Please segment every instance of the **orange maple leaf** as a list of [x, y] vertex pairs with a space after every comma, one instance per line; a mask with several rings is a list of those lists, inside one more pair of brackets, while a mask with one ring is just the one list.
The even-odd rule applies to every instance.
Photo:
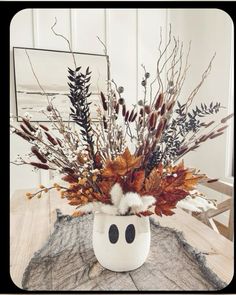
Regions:
[[169, 202], [163, 199], [158, 199], [156, 203], [155, 209], [155, 213], [159, 216], [165, 215], [170, 216], [174, 214], [175, 213], [171, 210], [173, 209], [177, 208], [176, 207], [177, 202]]
[[122, 184], [123, 191], [126, 192], [133, 191], [139, 193], [140, 193], [143, 187], [145, 178], [145, 171], [143, 170], [139, 170], [141, 171], [135, 171], [134, 173], [130, 173], [127, 178]]
[[124, 176], [128, 173], [133, 169], [138, 168], [140, 165], [142, 160], [142, 156], [138, 157], [132, 156], [128, 148], [126, 148], [123, 154], [117, 157], [113, 160], [109, 160], [107, 161], [104, 169], [103, 168], [102, 176], [109, 177], [117, 177]]
[[158, 190], [159, 192], [161, 181], [161, 172], [157, 169], [153, 169], [148, 178], [146, 178], [145, 183], [144, 189], [143, 193], [146, 194], [156, 194]]
[[107, 180], [102, 180], [98, 182], [97, 183], [98, 186], [103, 195], [104, 195], [108, 196], [112, 187], [115, 183], [115, 180], [113, 179], [105, 179]]

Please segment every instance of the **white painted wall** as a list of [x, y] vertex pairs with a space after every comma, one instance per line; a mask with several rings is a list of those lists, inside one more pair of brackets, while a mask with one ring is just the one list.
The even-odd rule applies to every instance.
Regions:
[[[213, 100], [220, 101], [223, 105], [232, 107], [231, 101], [233, 96], [232, 83], [230, 79], [233, 63], [232, 45], [233, 27], [231, 19], [225, 12], [215, 9], [180, 9], [176, 10], [168, 9], [60, 9], [25, 9], [15, 15], [12, 21], [10, 30], [11, 34], [10, 42], [11, 58], [11, 93], [10, 102], [11, 112], [15, 113], [14, 79], [13, 75], [12, 52], [12, 46], [20, 46], [60, 50], [68, 50], [67, 45], [62, 39], [55, 36], [50, 28], [54, 22], [54, 18], [57, 17], [57, 31], [65, 35], [71, 42], [73, 51], [96, 53], [103, 53], [103, 49], [96, 36], [100, 37], [106, 44], [112, 64], [112, 75], [118, 85], [124, 86], [126, 99], [131, 105], [143, 94], [139, 83], [142, 76], [141, 63], [144, 63], [150, 73], [154, 75], [160, 26], [163, 26], [163, 34], [165, 38], [168, 22], [172, 24], [173, 32], [187, 43], [192, 39], [192, 52], [190, 58], [190, 62], [192, 66], [186, 85], [185, 93], [191, 92], [191, 87], [197, 84], [212, 55], [216, 50], [217, 54], [212, 73], [203, 87], [196, 100], [207, 102]], [[219, 177], [226, 180], [226, 173], [227, 159], [226, 154], [230, 149], [226, 135], [206, 144], [196, 152], [186, 157], [186, 163], [199, 168], [204, 172], [208, 173], [210, 177]], [[45, 175], [34, 174], [29, 167], [22, 167], [11, 166], [11, 192], [20, 188], [36, 187]], [[26, 144], [20, 139], [12, 136], [11, 143], [11, 158], [14, 159], [17, 153], [25, 152]]]

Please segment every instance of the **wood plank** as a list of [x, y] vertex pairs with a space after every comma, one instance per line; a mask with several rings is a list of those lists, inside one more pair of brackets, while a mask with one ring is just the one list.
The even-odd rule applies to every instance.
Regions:
[[214, 217], [228, 210], [231, 210], [232, 208], [232, 200], [230, 199], [228, 199], [226, 200], [221, 203], [217, 205], [217, 209], [211, 209], [207, 211], [207, 217], [210, 218]]
[[229, 231], [228, 227], [227, 227], [223, 224], [219, 222], [216, 220], [214, 220], [215, 224], [217, 227], [221, 235], [222, 235], [229, 239]]
[[218, 182], [208, 183], [204, 183], [200, 184], [202, 185], [216, 191], [226, 195], [232, 197], [233, 193], [233, 186], [232, 184], [221, 181], [216, 181]]
[[170, 217], [166, 216], [160, 218], [156, 218], [160, 223], [163, 226], [171, 227], [183, 232], [188, 243], [200, 251], [204, 253], [210, 253], [206, 257], [207, 263], [210, 268], [223, 280], [228, 283], [230, 283], [232, 279], [233, 275], [233, 243], [227, 239], [223, 236], [217, 233], [211, 229], [206, 225], [200, 222], [196, 219], [179, 208], [175, 209], [176, 214]]
[[[21, 282], [24, 271], [35, 251], [39, 250], [45, 243], [50, 233], [49, 214], [49, 200], [46, 196], [39, 200], [36, 198], [29, 201], [24, 195], [26, 191], [25, 190], [17, 190], [14, 194], [11, 200], [10, 209], [10, 275], [15, 285], [21, 288]], [[28, 191], [34, 191], [29, 189]]]

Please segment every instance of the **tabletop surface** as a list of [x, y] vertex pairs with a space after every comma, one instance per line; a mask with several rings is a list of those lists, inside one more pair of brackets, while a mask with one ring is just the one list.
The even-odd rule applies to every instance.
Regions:
[[[44, 196], [39, 200], [37, 197], [29, 201], [25, 196], [26, 192], [35, 190], [29, 189], [27, 190], [19, 190], [15, 192], [11, 199], [10, 222], [10, 271], [11, 277], [15, 285], [21, 288], [21, 282], [24, 271], [33, 255], [35, 251], [39, 250], [43, 246], [47, 240], [48, 236], [52, 233], [55, 220], [56, 220], [56, 209], [60, 209], [63, 214], [70, 214], [74, 211], [74, 207], [67, 205], [66, 199], [61, 199], [57, 192], [52, 192]], [[206, 256], [207, 264], [223, 281], [230, 283], [233, 276], [233, 243], [227, 239], [179, 208], [177, 208], [174, 215], [170, 217], [166, 216], [161, 218], [156, 217], [161, 225], [176, 229], [183, 232], [186, 239], [189, 244], [204, 253], [209, 253]]]

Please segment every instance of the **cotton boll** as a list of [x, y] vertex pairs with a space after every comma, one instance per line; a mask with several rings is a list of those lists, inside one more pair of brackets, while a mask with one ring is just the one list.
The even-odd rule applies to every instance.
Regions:
[[134, 214], [145, 211], [153, 205], [156, 201], [156, 199], [152, 196], [142, 196], [144, 197], [140, 197], [141, 201], [142, 201], [142, 205], [141, 206], [137, 206], [132, 209], [131, 212]]
[[177, 203], [177, 207], [188, 210], [192, 212], [202, 212], [201, 210], [194, 205], [189, 202], [190, 201], [183, 199], [185, 200], [182, 200]]
[[206, 211], [210, 209], [217, 209], [217, 208], [214, 203], [213, 201], [209, 200], [206, 199], [198, 196], [199, 197], [196, 197], [192, 200], [197, 203], [199, 208], [202, 207], [204, 212], [205, 211]]
[[78, 208], [80, 212], [84, 213], [88, 213], [93, 212], [94, 208], [93, 203], [88, 203]]
[[118, 214], [118, 210], [117, 207], [113, 206], [114, 205], [110, 205], [104, 204], [106, 205], [101, 206], [101, 211], [106, 214], [112, 215], [116, 215]]
[[139, 208], [139, 207], [143, 205], [142, 201], [140, 197], [137, 193], [130, 192], [126, 194], [121, 198], [119, 205], [119, 209], [118, 207], [120, 213], [122, 214], [126, 214], [130, 207], [133, 210], [135, 210]]
[[195, 197], [187, 196], [185, 199], [178, 202], [177, 206], [182, 208], [185, 209], [189, 210], [193, 212], [202, 212], [206, 211], [210, 209], [217, 209], [213, 201], [205, 199], [205, 198], [199, 196]]
[[144, 209], [143, 211], [147, 210], [148, 208], [155, 204], [156, 200], [153, 196], [143, 196], [141, 199], [143, 203], [143, 207]]
[[121, 199], [123, 195], [123, 192], [121, 187], [120, 184], [117, 183], [112, 186], [114, 187], [112, 187], [110, 192], [111, 198], [112, 203], [117, 207], [118, 207]]

